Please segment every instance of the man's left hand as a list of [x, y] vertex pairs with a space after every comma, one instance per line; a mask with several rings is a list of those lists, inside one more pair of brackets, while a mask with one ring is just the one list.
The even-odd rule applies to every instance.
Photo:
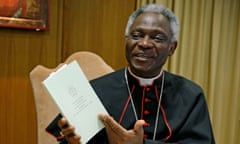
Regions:
[[144, 136], [143, 126], [145, 122], [144, 120], [140, 120], [136, 121], [136, 122], [133, 129], [129, 130], [127, 130], [124, 128], [114, 120], [111, 116], [107, 115], [100, 114], [99, 117], [102, 121], [105, 126], [106, 130], [106, 131], [108, 138], [110, 144], [143, 144], [143, 134]]

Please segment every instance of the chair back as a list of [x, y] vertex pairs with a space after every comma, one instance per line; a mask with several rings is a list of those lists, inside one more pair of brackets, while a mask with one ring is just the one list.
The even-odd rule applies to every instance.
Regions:
[[82, 51], [74, 53], [67, 58], [65, 62], [60, 64], [55, 68], [48, 68], [44, 66], [40, 65], [37, 65], [30, 73], [30, 79], [32, 86], [35, 103], [37, 115], [37, 132], [38, 136], [37, 137], [38, 141], [37, 144], [57, 144], [57, 142], [55, 138], [50, 136], [45, 130], [45, 129], [50, 123], [59, 113], [60, 112], [56, 105], [49, 95], [45, 89], [42, 84], [42, 81], [46, 79], [49, 75], [51, 73], [55, 71], [59, 68], [64, 64], [68, 64], [74, 60], [76, 60], [82, 69], [86, 76], [88, 80], [91, 80], [104, 75], [110, 73], [114, 71], [100, 56], [94, 53], [86, 51]]

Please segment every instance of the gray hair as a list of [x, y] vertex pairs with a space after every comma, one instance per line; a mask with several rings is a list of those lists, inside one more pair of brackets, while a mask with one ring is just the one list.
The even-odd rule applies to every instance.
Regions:
[[125, 31], [125, 36], [128, 36], [130, 32], [130, 28], [134, 22], [137, 17], [141, 14], [147, 12], [151, 12], [158, 13], [163, 15], [169, 20], [170, 24], [171, 31], [172, 33], [172, 37], [171, 41], [177, 41], [178, 34], [179, 28], [179, 24], [177, 18], [173, 12], [169, 9], [160, 5], [152, 4], [150, 4], [138, 9], [134, 12], [132, 14], [129, 18]]

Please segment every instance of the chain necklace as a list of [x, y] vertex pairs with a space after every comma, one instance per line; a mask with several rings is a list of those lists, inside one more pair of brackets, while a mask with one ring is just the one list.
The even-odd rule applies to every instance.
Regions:
[[[155, 122], [154, 132], [153, 139], [154, 141], [156, 138], [156, 133], [158, 125], [158, 121], [160, 108], [161, 104], [162, 96], [164, 85], [164, 76], [165, 78], [164, 73], [163, 71], [162, 75], [163, 73], [162, 79], [161, 90], [159, 95], [158, 106], [156, 117]], [[136, 121], [138, 120], [138, 118], [135, 106], [133, 100], [132, 94], [131, 94], [128, 81], [127, 72], [127, 68], [125, 68], [125, 74], [124, 72], [125, 76], [125, 79], [127, 87], [127, 88], [130, 98], [132, 106]]]

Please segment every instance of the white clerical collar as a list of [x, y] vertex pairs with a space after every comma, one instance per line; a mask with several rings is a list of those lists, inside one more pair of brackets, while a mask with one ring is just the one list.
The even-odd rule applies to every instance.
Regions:
[[159, 78], [162, 74], [162, 69], [158, 75], [152, 78], [144, 78], [137, 76], [133, 73], [131, 71], [129, 67], [128, 66], [128, 70], [131, 75], [138, 80], [139, 80], [140, 87], [141, 86], [145, 86], [152, 85], [154, 80]]

